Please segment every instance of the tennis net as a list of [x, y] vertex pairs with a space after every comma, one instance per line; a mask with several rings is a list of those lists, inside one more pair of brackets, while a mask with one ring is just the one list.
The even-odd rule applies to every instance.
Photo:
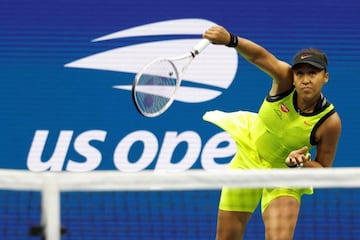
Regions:
[[[304, 196], [294, 239], [358, 239], [360, 235], [360, 208], [357, 203], [360, 199], [360, 168], [331, 168], [329, 169], [278, 169], [264, 170], [220, 171], [190, 170], [182, 172], [146, 171], [134, 173], [127, 173], [116, 171], [98, 171], [83, 173], [59, 172], [48, 172], [38, 173], [20, 170], [0, 170], [0, 233], [3, 239], [45, 239], [49, 240], [70, 239], [180, 239], [215, 239], [217, 209], [221, 186], [248, 188], [299, 187], [313, 186], [315, 190], [314, 195]], [[259, 209], [250, 220], [244, 239], [264, 239], [264, 228]]]

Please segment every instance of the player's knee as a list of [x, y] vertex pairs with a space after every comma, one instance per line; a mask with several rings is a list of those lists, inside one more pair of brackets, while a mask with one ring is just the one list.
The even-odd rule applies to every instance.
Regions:
[[246, 228], [238, 224], [230, 224], [226, 225], [221, 223], [219, 224], [218, 225], [216, 235], [216, 240], [239, 240], [243, 239], [244, 232]]
[[251, 216], [251, 213], [240, 212], [232, 211], [225, 211], [219, 210], [217, 227], [216, 240], [241, 240], [243, 237], [245, 230], [247, 224]]
[[266, 235], [265, 239], [268, 240], [292, 240], [293, 238], [293, 230], [289, 229], [274, 229], [268, 230], [267, 228], [265, 235]]
[[238, 231], [234, 232], [228, 231], [218, 231], [216, 235], [216, 240], [242, 240], [243, 238], [243, 233], [242, 233]]

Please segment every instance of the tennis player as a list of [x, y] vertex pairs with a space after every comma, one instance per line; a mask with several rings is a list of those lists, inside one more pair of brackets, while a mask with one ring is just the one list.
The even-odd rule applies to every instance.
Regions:
[[[323, 86], [328, 82], [329, 76], [327, 69], [328, 62], [325, 54], [319, 50], [311, 48], [302, 50], [295, 55], [292, 66], [285, 62], [280, 60], [261, 46], [250, 40], [236, 36], [221, 26], [214, 26], [204, 32], [203, 37], [208, 39], [215, 44], [220, 44], [235, 48], [242, 57], [269, 75], [272, 80], [272, 86], [257, 113], [242, 111], [228, 113], [217, 110], [207, 112], [203, 117], [206, 121], [211, 122], [229, 133], [235, 141], [238, 149], [230, 164], [230, 169], [257, 169], [298, 167], [313, 168], [319, 168], [332, 167], [341, 131], [341, 120], [333, 105], [325, 97], [322, 93]], [[282, 188], [270, 189], [235, 189], [223, 188], [219, 205], [216, 240], [237, 240], [242, 239], [248, 222], [261, 200], [261, 210], [265, 228], [266, 240], [289, 240], [293, 238], [299, 212], [301, 195], [314, 193], [311, 188], [299, 189]], [[309, 152], [315, 146], [316, 154], [312, 160]]]

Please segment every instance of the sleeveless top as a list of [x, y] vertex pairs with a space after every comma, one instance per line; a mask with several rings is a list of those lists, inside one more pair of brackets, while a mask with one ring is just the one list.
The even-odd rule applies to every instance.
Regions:
[[260, 158], [271, 163], [275, 167], [280, 167], [283, 165], [286, 158], [291, 151], [307, 146], [310, 151], [315, 144], [316, 146], [315, 133], [319, 126], [331, 115], [335, 112], [334, 106], [323, 97], [320, 98], [317, 105], [312, 113], [303, 113], [297, 109], [297, 94], [295, 90], [291, 90], [291, 91], [279, 96], [276, 98], [267, 97], [264, 101], [259, 111], [257, 120], [251, 133], [252, 138]]
[[235, 140], [238, 150], [230, 164], [230, 168], [241, 168], [245, 169], [252, 168], [286, 168], [285, 159], [291, 151], [307, 146], [310, 150], [316, 144], [315, 137], [315, 133], [319, 126], [331, 115], [335, 112], [334, 106], [323, 97], [319, 101], [315, 109], [312, 113], [302, 113], [297, 110], [296, 98], [297, 98], [295, 89], [291, 89], [283, 94], [273, 97], [268, 96], [263, 102], [258, 113], [243, 111], [232, 112], [228, 113], [217, 110], [207, 112], [203, 117], [204, 120], [213, 123], [227, 132]]

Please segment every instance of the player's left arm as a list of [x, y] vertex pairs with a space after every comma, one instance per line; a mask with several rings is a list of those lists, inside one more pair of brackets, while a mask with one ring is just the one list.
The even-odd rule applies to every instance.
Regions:
[[331, 167], [334, 161], [337, 149], [337, 147], [341, 132], [341, 121], [338, 113], [334, 113], [327, 119], [323, 122], [316, 132], [315, 137], [317, 141], [316, 154], [314, 161], [307, 161], [304, 163], [304, 167], [316, 168], [319, 167]]

